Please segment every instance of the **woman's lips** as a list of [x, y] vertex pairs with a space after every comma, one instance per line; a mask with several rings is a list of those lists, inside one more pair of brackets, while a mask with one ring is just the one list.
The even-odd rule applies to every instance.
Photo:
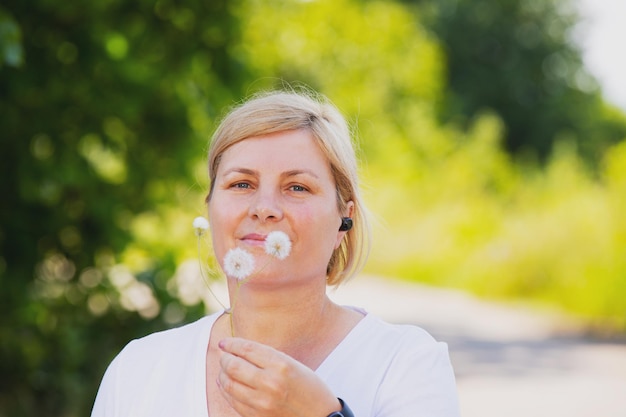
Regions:
[[260, 234], [252, 233], [244, 236], [240, 239], [245, 243], [250, 245], [257, 246], [264, 245], [265, 243], [266, 236]]

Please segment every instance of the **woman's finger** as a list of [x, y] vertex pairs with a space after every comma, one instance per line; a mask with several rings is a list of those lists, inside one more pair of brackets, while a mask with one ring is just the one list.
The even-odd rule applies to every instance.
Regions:
[[231, 403], [234, 398], [238, 401], [242, 399], [250, 398], [254, 393], [256, 389], [245, 382], [246, 377], [241, 378], [238, 374], [240, 372], [231, 372], [227, 369], [222, 369], [222, 371], [218, 374], [217, 383], [219, 387], [224, 393], [228, 394], [227, 398]]
[[258, 388], [258, 385], [262, 378], [261, 374], [263, 370], [245, 358], [234, 355], [228, 352], [224, 352], [221, 354], [220, 361], [221, 373], [225, 374], [229, 379], [252, 388]]
[[225, 338], [219, 342], [219, 346], [222, 351], [238, 357], [242, 358], [261, 369], [265, 369], [276, 357], [279, 352], [268, 346], [252, 341], [240, 338]]

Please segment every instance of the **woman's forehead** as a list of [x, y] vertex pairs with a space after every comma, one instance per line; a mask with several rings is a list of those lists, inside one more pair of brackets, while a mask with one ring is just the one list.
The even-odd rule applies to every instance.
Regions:
[[230, 170], [239, 168], [257, 170], [305, 171], [313, 173], [317, 176], [332, 176], [328, 159], [310, 132], [306, 130], [297, 130], [252, 137], [241, 141], [226, 149], [221, 156], [219, 171], [223, 173]]

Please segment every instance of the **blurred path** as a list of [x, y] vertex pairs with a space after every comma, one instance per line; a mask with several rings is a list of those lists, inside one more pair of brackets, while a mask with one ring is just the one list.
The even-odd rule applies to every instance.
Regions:
[[372, 277], [362, 276], [328, 294], [338, 303], [360, 306], [390, 322], [417, 324], [427, 330], [439, 340], [447, 342], [455, 370], [463, 417], [552, 417], [557, 416], [580, 417], [596, 416], [609, 417], [626, 417], [626, 344], [593, 341], [585, 338], [575, 327], [554, 316], [512, 306], [481, 301], [463, 293]]

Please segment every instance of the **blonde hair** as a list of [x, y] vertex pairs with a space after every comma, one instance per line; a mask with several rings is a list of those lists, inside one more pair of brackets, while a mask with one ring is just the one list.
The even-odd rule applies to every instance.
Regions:
[[208, 168], [210, 187], [207, 202], [211, 199], [215, 180], [222, 154], [231, 146], [248, 138], [286, 131], [304, 129], [311, 133], [329, 162], [337, 190], [337, 205], [340, 213], [344, 213], [350, 200], [354, 203], [352, 216], [353, 226], [346, 234], [340, 245], [333, 253], [327, 267], [327, 284], [336, 286], [357, 274], [363, 268], [369, 252], [370, 240], [369, 226], [366, 217], [366, 210], [360, 195], [356, 156], [349, 128], [343, 116], [326, 98], [318, 94], [287, 91], [274, 91], [255, 95], [249, 100], [231, 110], [224, 118], [214, 133], [209, 147], [208, 160]]

